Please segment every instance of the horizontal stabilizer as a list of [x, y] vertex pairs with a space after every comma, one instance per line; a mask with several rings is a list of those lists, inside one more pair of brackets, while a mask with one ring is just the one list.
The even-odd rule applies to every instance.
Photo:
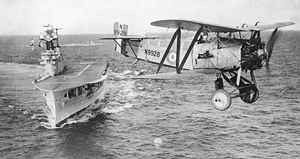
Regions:
[[123, 39], [127, 39], [136, 40], [151, 39], [155, 39], [160, 37], [156, 36], [146, 36], [132, 35], [124, 36], [108, 35], [104, 35], [106, 36], [102, 36], [101, 35], [100, 40], [108, 40]]
[[203, 70], [201, 73], [201, 70], [189, 70], [187, 71], [183, 71], [179, 74], [176, 72], [171, 72], [155, 74], [149, 74], [137, 76], [131, 76], [128, 78], [133, 79], [150, 79], [167, 80], [181, 79], [195, 77], [203, 78], [205, 76]]

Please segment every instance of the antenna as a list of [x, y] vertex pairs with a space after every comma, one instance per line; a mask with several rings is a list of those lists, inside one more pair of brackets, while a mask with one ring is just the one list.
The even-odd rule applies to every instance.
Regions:
[[57, 46], [60, 47], [59, 45], [59, 41], [58, 38], [59, 40], [58, 35], [58, 30], [63, 29], [61, 28], [55, 28], [57, 39]]

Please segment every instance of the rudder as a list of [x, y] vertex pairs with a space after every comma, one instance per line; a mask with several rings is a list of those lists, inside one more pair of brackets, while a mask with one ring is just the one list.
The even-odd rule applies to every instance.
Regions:
[[[118, 37], [127, 36], [128, 34], [128, 25], [124, 24], [120, 24], [119, 22], [114, 22], [113, 32], [115, 36], [120, 36]], [[126, 54], [126, 44], [124, 40], [120, 39], [118, 39], [117, 42], [118, 44], [115, 44], [115, 51], [120, 52], [118, 53]], [[121, 47], [118, 45], [119, 44], [121, 45]]]
[[114, 35], [119, 36], [127, 36], [128, 34], [128, 25], [124, 24], [120, 24], [119, 22], [115, 22], [114, 25], [113, 31]]

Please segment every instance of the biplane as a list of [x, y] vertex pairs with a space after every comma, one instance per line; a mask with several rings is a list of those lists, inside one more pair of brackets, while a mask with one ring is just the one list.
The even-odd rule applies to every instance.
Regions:
[[[116, 23], [114, 25], [114, 35], [101, 37], [100, 40], [114, 40], [116, 43], [116, 50], [126, 57], [132, 57], [136, 59], [135, 63], [141, 60], [159, 65], [155, 74], [142, 75], [132, 78], [149, 79], [174, 79], [174, 77], [183, 77], [188, 74], [192, 74], [197, 76], [201, 76], [197, 70], [206, 69], [211, 69], [216, 70], [215, 90], [212, 95], [211, 102], [214, 107], [219, 110], [225, 110], [230, 107], [232, 98], [240, 97], [245, 103], [254, 103], [259, 98], [259, 92], [257, 88], [254, 71], [261, 68], [264, 64], [268, 64], [271, 57], [274, 45], [277, 37], [276, 35], [278, 28], [293, 25], [293, 22], [283, 22], [267, 25], [258, 25], [258, 22], [252, 26], [243, 25], [240, 27], [230, 27], [202, 22], [186, 20], [171, 19], [167, 20], [152, 21], [151, 25], [175, 30], [172, 37], [167, 41], [155, 36], [146, 36], [128, 35], [128, 25]], [[261, 36], [261, 31], [273, 29], [267, 41], [263, 42]], [[166, 66], [175, 68], [176, 72], [159, 73], [162, 66]], [[230, 92], [224, 90], [224, 86], [223, 79], [230, 85], [234, 87], [234, 91]], [[193, 37], [182, 39], [182, 31], [194, 32]], [[243, 74], [247, 74], [248, 80]]]

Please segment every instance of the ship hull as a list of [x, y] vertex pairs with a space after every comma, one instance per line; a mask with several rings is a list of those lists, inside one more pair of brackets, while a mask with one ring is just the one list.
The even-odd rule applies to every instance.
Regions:
[[65, 97], [66, 93], [70, 90], [52, 91], [43, 92], [43, 95], [46, 101], [47, 106], [50, 110], [50, 114], [48, 114], [49, 118], [49, 122], [52, 127], [57, 127], [61, 125], [66, 120], [71, 116], [92, 105], [94, 105], [104, 98], [105, 90], [105, 81], [103, 81], [103, 83], [101, 87], [97, 90], [94, 92], [90, 94], [85, 93], [72, 98], [67, 98]]
[[42, 93], [46, 101], [46, 104], [50, 111], [46, 112], [49, 117], [49, 121], [52, 127], [56, 127], [60, 125], [65, 120], [74, 114], [94, 104], [97, 104], [104, 97], [105, 89], [106, 73], [108, 65], [107, 63], [82, 63], [78, 65], [75, 65], [71, 68], [67, 69], [64, 73], [51, 77], [44, 78], [41, 80], [37, 80], [33, 81], [34, 86], [39, 89]]

